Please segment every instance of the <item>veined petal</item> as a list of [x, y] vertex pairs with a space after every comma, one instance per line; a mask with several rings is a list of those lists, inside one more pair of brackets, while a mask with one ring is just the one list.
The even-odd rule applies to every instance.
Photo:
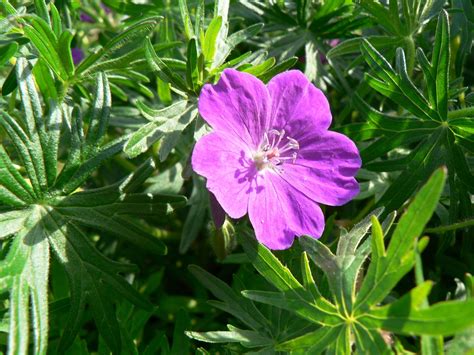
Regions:
[[233, 218], [240, 218], [246, 214], [248, 205], [249, 195], [255, 187], [256, 172], [255, 165], [250, 160], [247, 147], [243, 147], [235, 137], [225, 135], [225, 134], [215, 132], [204, 136], [196, 143], [192, 157], [192, 166], [195, 171], [207, 179], [207, 188], [216, 198], [219, 203], [228, 215]]
[[288, 249], [292, 244], [295, 236], [308, 235], [316, 238], [320, 237], [324, 229], [324, 217], [320, 208], [317, 203], [311, 200], [294, 188], [275, 173], [271, 172], [267, 172], [263, 175], [263, 189], [256, 191], [250, 195], [249, 206], [249, 217], [255, 231], [258, 241], [271, 249], [275, 250]]
[[288, 135], [296, 139], [302, 134], [308, 131], [314, 132], [327, 130], [331, 123], [332, 118], [328, 101], [321, 90], [317, 89], [300, 71], [293, 70], [279, 74], [270, 80], [268, 87], [272, 105], [271, 110], [272, 128], [280, 130], [284, 129]]
[[223, 72], [217, 84], [215, 85], [206, 84], [201, 91], [198, 104], [201, 116], [217, 131], [221, 131], [239, 138], [250, 148], [256, 148], [260, 142], [264, 134], [269, 128], [269, 123], [270, 101], [268, 91], [264, 84], [257, 78], [249, 74], [240, 72], [233, 69], [226, 69]]
[[350, 139], [343, 135], [336, 132], [326, 131], [328, 132], [312, 134], [308, 133], [300, 143], [300, 148], [297, 159], [294, 164], [285, 164], [284, 169], [281, 175], [284, 180], [291, 184], [309, 198], [317, 202], [334, 206], [345, 204], [357, 195], [359, 191], [359, 186], [354, 177], [361, 165], [361, 160], [356, 146]]

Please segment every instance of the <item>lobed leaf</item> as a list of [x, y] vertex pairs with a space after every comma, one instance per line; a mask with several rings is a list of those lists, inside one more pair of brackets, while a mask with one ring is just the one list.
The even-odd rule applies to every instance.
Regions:
[[392, 236], [391, 241], [387, 249], [385, 257], [379, 257], [376, 262], [371, 263], [368, 270], [356, 299], [355, 309], [364, 309], [381, 301], [404, 275], [412, 268], [414, 261], [413, 247], [416, 239], [421, 234], [426, 224], [429, 220], [436, 206], [442, 191], [446, 177], [446, 173], [442, 167], [434, 173], [425, 186], [423, 186], [407, 210], [402, 216]]

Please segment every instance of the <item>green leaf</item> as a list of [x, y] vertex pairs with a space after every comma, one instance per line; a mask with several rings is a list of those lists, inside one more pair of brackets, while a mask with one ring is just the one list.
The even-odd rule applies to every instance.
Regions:
[[243, 70], [243, 71], [251, 74], [255, 76], [260, 76], [271, 69], [275, 64], [276, 62], [275, 58], [272, 57], [259, 64]]
[[186, 199], [182, 196], [145, 193], [133, 193], [133, 191], [145, 181], [153, 171], [155, 167], [153, 163], [148, 161], [121, 182], [102, 188], [82, 192], [58, 199], [53, 203], [55, 210], [63, 216], [78, 223], [109, 232], [134, 244], [147, 251], [160, 255], [166, 254], [166, 246], [135, 221], [129, 219], [125, 216], [155, 216], [168, 213], [186, 204]]
[[194, 36], [199, 39], [201, 35], [204, 30], [203, 28], [205, 19], [205, 2], [204, 0], [200, 0], [197, 5], [195, 13]]
[[[397, 9], [395, 14], [392, 13], [387, 9], [380, 3], [373, 0], [368, 0], [361, 3], [361, 6], [369, 13], [372, 18], [389, 32], [390, 34], [395, 35], [400, 33], [400, 22]], [[390, 3], [391, 4], [395, 3], [392, 0]]]
[[326, 274], [334, 299], [335, 304], [340, 308], [343, 308], [350, 312], [352, 308], [357, 276], [363, 263], [368, 256], [370, 250], [367, 246], [367, 243], [360, 245], [362, 240], [366, 235], [371, 225], [371, 217], [374, 218], [382, 213], [382, 208], [372, 212], [372, 213], [354, 227], [349, 233], [341, 235], [335, 256], [329, 248], [317, 240], [305, 236], [300, 238], [300, 244], [317, 266]]
[[[360, 47], [362, 43], [363, 39], [362, 37], [358, 38], [354, 38], [343, 41], [333, 48], [329, 50], [326, 56], [331, 59], [334, 59], [341, 56], [351, 54], [360, 53]], [[364, 38], [371, 43], [376, 49], [380, 50], [387, 47], [390, 48], [397, 47], [403, 43], [401, 39], [397, 37], [387, 36], [370, 36]]]
[[181, 235], [179, 250], [180, 254], [185, 254], [197, 237], [203, 226], [207, 213], [209, 201], [209, 194], [202, 179], [193, 177], [193, 188], [189, 202], [190, 208], [187, 216], [185, 220]]
[[57, 180], [56, 187], [61, 189], [63, 194], [69, 194], [73, 192], [89, 178], [93, 171], [105, 161], [123, 150], [127, 137], [125, 136], [112, 141], [104, 146], [88, 159], [84, 157], [78, 161], [76, 163], [70, 170], [62, 170], [60, 175]]
[[384, 95], [388, 97], [401, 106], [404, 107], [417, 117], [421, 118], [439, 120], [438, 113], [431, 108], [426, 100], [409, 78], [406, 69], [405, 55], [401, 47], [397, 51], [397, 66], [398, 72], [396, 73], [390, 64], [368, 41], [364, 40], [361, 47], [361, 51], [369, 65], [374, 71], [377, 78], [370, 74], [365, 75], [370, 86]]
[[62, 26], [62, 21], [59, 12], [57, 8], [54, 4], [55, 3], [49, 3], [50, 8], [51, 26], [53, 30], [53, 31], [56, 35], [58, 38], [60, 36], [63, 29]]
[[[341, 320], [335, 313], [335, 307], [324, 298], [314, 299], [309, 291], [305, 290], [299, 281], [293, 275], [287, 267], [283, 266], [279, 260], [265, 247], [257, 242], [253, 236], [245, 234], [241, 234], [239, 239], [245, 251], [253, 265], [260, 274], [278, 289], [281, 293], [253, 291], [246, 291], [246, 296], [258, 301], [268, 303], [282, 307], [286, 305], [294, 310], [304, 317], [325, 324], [335, 325], [340, 324]], [[293, 307], [288, 305], [293, 304]]]
[[392, 354], [386, 341], [382, 336], [380, 330], [367, 329], [367, 328], [359, 323], [357, 323], [354, 328], [355, 337], [356, 339], [357, 347], [361, 353], [374, 354]]
[[[33, 353], [46, 355], [48, 338], [49, 249], [51, 245], [60, 264], [64, 266], [69, 277], [71, 293], [70, 311], [65, 329], [59, 345], [59, 352], [65, 352], [72, 343], [82, 324], [84, 309], [88, 306], [103, 338], [112, 351], [120, 352], [122, 337], [128, 350], [133, 349], [125, 334], [121, 336], [122, 331], [116, 318], [114, 306], [109, 294], [120, 295], [143, 308], [150, 308], [150, 304], [118, 274], [135, 270], [132, 266], [113, 262], [98, 252], [80, 227], [79, 223], [122, 237], [139, 245], [148, 251], [164, 254], [167, 247], [148, 232], [146, 228], [126, 215], [155, 216], [185, 205], [186, 199], [180, 196], [136, 192], [156, 168], [148, 161], [123, 181], [103, 188], [72, 193], [89, 178], [93, 171], [107, 158], [122, 151], [126, 137], [121, 137], [104, 145], [98, 142], [106, 132], [110, 106], [110, 94], [106, 77], [100, 73], [87, 133], [84, 134], [80, 112], [77, 108], [71, 116], [69, 107], [50, 102], [47, 114], [42, 106], [28, 62], [21, 57], [17, 62], [17, 74], [22, 110], [14, 111], [15, 119], [3, 111], [0, 123], [10, 137], [17, 154], [8, 152], [0, 145], [0, 199], [2, 206], [0, 213], [0, 238], [12, 237], [4, 243], [6, 255], [0, 261], [0, 293], [10, 292], [10, 301], [7, 305], [9, 334], [8, 353], [28, 353], [30, 329], [33, 330]], [[69, 157], [58, 177], [57, 172], [60, 142], [65, 145], [64, 150]], [[68, 134], [61, 138], [61, 125]]]
[[[381, 308], [372, 311], [370, 316], [360, 320], [367, 326], [373, 328], [382, 328], [388, 331], [409, 335], [414, 333], [434, 336], [438, 335], [442, 335], [446, 336], [455, 334], [468, 328], [474, 325], [474, 300], [462, 301], [440, 302], [426, 309], [416, 310], [411, 310], [408, 315], [405, 307], [397, 307], [399, 302], [406, 299], [401, 300]], [[409, 297], [413, 294], [410, 293], [403, 297]], [[418, 289], [414, 289], [413, 292]]]
[[234, 33], [221, 41], [222, 45], [217, 47], [218, 49], [212, 65], [212, 69], [216, 68], [222, 65], [235, 47], [242, 42], [243, 42], [256, 35], [263, 28], [263, 24], [257, 23], [258, 24], [251, 25], [241, 30]]
[[54, 76], [52, 72], [48, 66], [42, 58], [39, 58], [33, 68], [33, 71], [36, 83], [39, 87], [40, 91], [45, 98], [50, 98], [55, 101], [58, 101], [58, 95], [55, 81]]
[[42, 214], [42, 207], [34, 207], [28, 211], [28, 216], [24, 219], [22, 228], [16, 236], [5, 259], [0, 262], [0, 292], [10, 292], [9, 319], [9, 335], [8, 348], [9, 354], [23, 354], [28, 352], [28, 346], [30, 322], [29, 307], [31, 298], [32, 319], [31, 320], [34, 331], [34, 353], [39, 354], [46, 354], [48, 339], [48, 284], [49, 262], [49, 245], [41, 224]]
[[432, 61], [433, 75], [436, 81], [428, 83], [433, 86], [434, 85], [436, 101], [432, 103], [439, 113], [442, 120], [447, 120], [448, 104], [449, 77], [450, 59], [450, 44], [449, 23], [447, 11], [442, 10], [438, 18], [438, 24], [436, 30], [435, 42], [432, 56], [433, 60]]
[[160, 159], [164, 160], [176, 143], [178, 138], [183, 130], [192, 122], [197, 115], [197, 108], [194, 103], [183, 100], [177, 102], [170, 106], [159, 110], [155, 110], [150, 108], [143, 103], [138, 103], [137, 105], [143, 115], [151, 122], [143, 126], [136, 132], [131, 135], [126, 144], [124, 150], [129, 157], [134, 157], [146, 151], [149, 147], [160, 139], [165, 138], [160, 149]]
[[[31, 145], [30, 146], [28, 138], [22, 129], [15, 120], [5, 113], [3, 113], [3, 118], [0, 123], [12, 140], [15, 149], [19, 152], [28, 176], [36, 196], [41, 196], [42, 188], [38, 179], [36, 169], [37, 164], [32, 163], [34, 162], [33, 156], [36, 154], [32, 150], [38, 148]], [[14, 206], [23, 206], [26, 204], [15, 195], [10, 193], [6, 193], [2, 190], [2, 200], [6, 199], [10, 201], [5, 203]], [[3, 189], [10, 189], [10, 186], [6, 185]], [[44, 174], [44, 171], [40, 172]]]
[[173, 341], [170, 354], [175, 355], [179, 355], [184, 352], [188, 353], [190, 349], [190, 345], [189, 338], [185, 334], [185, 329], [189, 327], [191, 321], [188, 314], [184, 309], [180, 309], [176, 317], [175, 325], [173, 333]]
[[6, 96], [13, 92], [16, 89], [17, 85], [16, 73], [15, 68], [12, 68], [9, 73], [4, 82], [2, 86], [2, 96]]
[[[18, 85], [24, 113], [24, 117], [20, 118], [21, 125], [13, 118], [5, 112], [0, 123], [10, 137], [15, 148], [19, 154], [24, 165], [29, 179], [32, 185], [34, 193], [37, 197], [41, 197], [48, 187], [54, 184], [57, 166], [57, 139], [59, 123], [61, 119], [59, 112], [53, 103], [51, 106], [48, 120], [44, 120], [39, 96], [31, 73], [31, 69], [27, 61], [23, 58], [19, 58], [16, 66], [18, 81]], [[9, 173], [14, 174], [11, 169]]]
[[266, 83], [267, 82], [276, 75], [291, 68], [295, 65], [297, 61], [297, 57], [292, 57], [274, 66], [269, 70], [259, 76], [259, 79]]
[[212, 62], [214, 58], [216, 51], [216, 40], [222, 25], [222, 17], [218, 16], [213, 18], [207, 29], [205, 34], [204, 41], [202, 44], [202, 50], [205, 58], [207, 62]]
[[212, 294], [220, 300], [224, 309], [241, 321], [253, 329], [263, 329], [268, 326], [268, 322], [250, 300], [243, 298], [225, 283], [201, 268], [195, 265], [190, 265], [188, 269], [204, 286], [210, 290]]
[[292, 351], [301, 349], [305, 349], [306, 353], [312, 353], [316, 354], [328, 349], [329, 346], [335, 342], [338, 337], [342, 327], [329, 327], [325, 326], [320, 328], [316, 331], [307, 333], [304, 335], [285, 342], [281, 343], [277, 345], [276, 349], [280, 351]]
[[233, 343], [238, 342], [243, 346], [247, 348], [252, 348], [272, 345], [273, 340], [267, 337], [265, 337], [254, 331], [243, 330], [229, 325], [228, 326], [232, 331], [220, 331], [202, 332], [204, 333], [187, 331], [186, 334], [187, 336], [197, 340], [209, 343]]
[[22, 205], [25, 203], [31, 203], [36, 196], [30, 185], [26, 181], [17, 170], [13, 164], [3, 146], [0, 146], [0, 183], [2, 187], [2, 191], [1, 196], [6, 196], [1, 199], [7, 198], [13, 202]]
[[314, 299], [318, 299], [322, 298], [322, 296], [314, 280], [309, 262], [309, 260], [306, 252], [302, 252], [301, 263], [301, 269], [303, 281], [304, 288], [311, 292], [312, 296]]
[[458, 176], [460, 180], [466, 187], [469, 192], [474, 193], [474, 179], [473, 175], [470, 170], [469, 164], [466, 157], [451, 131], [448, 131], [446, 138], [446, 146], [448, 150], [447, 158], [451, 165], [455, 170], [456, 175]]
[[113, 262], [102, 255], [91, 245], [82, 231], [73, 223], [68, 221], [59, 213], [51, 208], [48, 212], [48, 217], [44, 222], [47, 229], [49, 242], [59, 260], [64, 266], [68, 275], [71, 291], [71, 307], [68, 315], [67, 326], [62, 335], [59, 346], [59, 352], [64, 352], [71, 344], [80, 328], [85, 306], [89, 304], [98, 329], [112, 351], [119, 352], [121, 344], [120, 338], [115, 335], [120, 333], [119, 326], [110, 297], [110, 292], [124, 297], [135, 304], [145, 309], [150, 309], [151, 305], [121, 277], [116, 274], [133, 270], [130, 265]]
[[145, 43], [145, 53], [148, 64], [155, 74], [162, 80], [167, 83], [173, 84], [175, 86], [179, 89], [185, 92], [188, 90], [186, 84], [180, 76], [174, 73], [164, 61], [158, 57], [148, 37]]
[[0, 47], [0, 68], [4, 66], [10, 59], [10, 58], [14, 56], [17, 51], [19, 46], [17, 42], [13, 42], [11, 43]]
[[434, 170], [439, 164], [436, 157], [440, 149], [439, 145], [444, 133], [442, 128], [420, 143], [414, 152], [411, 160], [404, 170], [396, 179], [380, 199], [376, 205], [383, 206], [388, 210], [394, 210], [398, 208], [415, 192], [418, 187], [419, 183], [427, 179]]
[[[383, 207], [375, 210], [370, 213], [361, 221], [354, 226], [349, 233], [342, 235], [339, 240], [336, 254], [341, 256], [348, 255], [356, 255], [357, 249], [361, 243], [363, 239], [367, 234], [370, 228], [374, 217], [379, 217], [383, 211]], [[388, 221], [388, 227], [390, 224]]]
[[26, 16], [27, 22], [24, 28], [24, 33], [31, 41], [41, 56], [49, 66], [54, 73], [63, 81], [67, 80], [69, 76], [67, 71], [64, 67], [62, 60], [62, 55], [59, 54], [58, 49], [58, 40], [55, 33], [51, 29], [48, 24], [41, 18], [30, 14], [27, 18]]
[[404, 132], [409, 132], [415, 134], [419, 131], [424, 131], [428, 132], [429, 129], [434, 129], [439, 127], [439, 123], [420, 119], [416, 117], [403, 117], [385, 114], [371, 107], [357, 94], [355, 94], [352, 101], [356, 108], [362, 112], [367, 118], [370, 124], [388, 134], [392, 134]]
[[47, 6], [45, 1], [43, 0], [34, 0], [34, 4], [36, 12], [48, 25], [51, 25]]
[[371, 220], [372, 224], [372, 239], [371, 237], [372, 245], [372, 262], [377, 263], [379, 258], [382, 258], [386, 256], [385, 249], [383, 238], [384, 238], [382, 228], [376, 216], [372, 216]]
[[108, 59], [125, 46], [138, 40], [142, 40], [161, 22], [162, 17], [157, 16], [146, 18], [134, 24], [121, 33], [112, 38], [105, 46], [95, 53], [87, 57], [77, 68], [75, 77], [82, 77], [87, 78], [87, 76], [97, 72], [97, 71], [102, 70], [99, 66], [102, 62]]
[[355, 308], [365, 309], [370, 305], [375, 304], [381, 301], [404, 275], [413, 267], [414, 261], [413, 247], [416, 239], [423, 231], [424, 227], [429, 220], [436, 206], [442, 191], [446, 177], [446, 173], [443, 168], [437, 170], [422, 188], [401, 218], [395, 230], [390, 243], [387, 249], [385, 257], [379, 257], [376, 262], [371, 263], [356, 299]]
[[197, 87], [198, 75], [199, 75], [198, 62], [197, 42], [194, 37], [189, 40], [188, 45], [187, 51], [186, 74], [187, 83], [189, 87], [194, 89]]
[[193, 36], [193, 27], [188, 9], [187, 4], [187, 0], [179, 0], [179, 8], [184, 28], [184, 32], [188, 40], [192, 38]]
[[412, 130], [404, 131], [390, 135], [386, 135], [380, 138], [371, 144], [360, 152], [362, 160], [366, 163], [370, 162], [377, 158], [381, 157], [393, 150], [401, 146], [407, 145], [421, 140], [433, 132], [430, 130], [418, 129], [420, 130]]
[[60, 57], [64, 68], [67, 73], [68, 77], [72, 77], [74, 74], [74, 66], [71, 49], [71, 42], [73, 38], [72, 32], [66, 31], [62, 32], [58, 40], [58, 52], [61, 53]]
[[93, 105], [88, 121], [89, 123], [89, 127], [86, 138], [87, 149], [84, 154], [89, 155], [100, 146], [108, 125], [108, 120], [110, 113], [111, 105], [112, 101], [110, 92], [108, 79], [104, 73], [98, 73], [96, 81], [96, 87]]
[[5, 212], [0, 214], [0, 240], [7, 237], [17, 233], [24, 228], [25, 223], [28, 219], [28, 215], [30, 214], [30, 209], [24, 209], [22, 210], [16, 210]]

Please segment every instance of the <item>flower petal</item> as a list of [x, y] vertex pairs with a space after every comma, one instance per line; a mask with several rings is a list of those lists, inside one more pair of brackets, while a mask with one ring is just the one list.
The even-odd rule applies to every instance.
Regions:
[[281, 177], [312, 200], [328, 205], [335, 206], [345, 204], [357, 195], [359, 191], [359, 187], [358, 183], [354, 177], [361, 165], [361, 161], [358, 150], [354, 143], [347, 137], [336, 132], [328, 131], [320, 135], [307, 134], [300, 142], [300, 148], [298, 152], [298, 157], [294, 164], [289, 163], [284, 165], [284, 170]]
[[249, 195], [253, 190], [252, 184], [256, 176], [256, 170], [254, 164], [250, 160], [246, 147], [242, 148], [240, 142], [236, 142], [236, 138], [220, 133], [214, 132], [202, 137], [195, 145], [192, 157], [192, 166], [195, 172], [203, 176], [207, 179], [207, 187], [210, 192], [214, 194], [218, 202], [229, 216], [233, 218], [240, 218], [246, 214], [248, 205]]
[[295, 236], [308, 235], [316, 238], [320, 237], [324, 229], [324, 217], [318, 204], [311, 200], [295, 189], [273, 172], [266, 172], [263, 176], [263, 189], [253, 192], [250, 197], [249, 204], [249, 217], [255, 231], [258, 241], [271, 249], [275, 250], [288, 249], [292, 244]]
[[324, 131], [330, 126], [332, 118], [328, 101], [322, 92], [318, 89], [306, 78], [302, 72], [295, 70], [292, 70], [279, 74], [270, 80], [267, 86], [270, 94], [272, 105], [271, 111], [272, 123], [272, 128], [279, 130], [284, 129], [290, 137], [297, 139], [300, 134], [308, 131]]
[[231, 69], [226, 69], [223, 72], [217, 84], [215, 85], [206, 84], [201, 91], [198, 104], [200, 115], [217, 131], [222, 131], [237, 137], [250, 147], [255, 148], [259, 145], [264, 133], [269, 127], [269, 121], [270, 101], [268, 91], [264, 84], [254, 76]]

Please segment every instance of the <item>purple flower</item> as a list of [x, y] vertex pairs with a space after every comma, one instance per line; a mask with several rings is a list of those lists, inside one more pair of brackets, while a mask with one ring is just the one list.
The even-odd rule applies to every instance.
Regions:
[[93, 18], [88, 14], [84, 12], [81, 12], [80, 15], [80, 21], [87, 23], [93, 23], [95, 22]]
[[84, 58], [84, 53], [80, 48], [74, 47], [71, 49], [72, 58], [75, 65], [79, 64]]
[[359, 190], [358, 184], [354, 177], [361, 165], [359, 153], [354, 143], [342, 134], [328, 131], [331, 121], [329, 104], [323, 93], [309, 82], [300, 71], [289, 71], [275, 76], [266, 86], [254, 76], [231, 69], [225, 69], [217, 85], [204, 85], [199, 100], [199, 112], [215, 131], [199, 139], [195, 147], [192, 158], [193, 169], [199, 174], [207, 178], [207, 186], [230, 217], [239, 218], [248, 213], [258, 240], [271, 249], [285, 249], [291, 246], [295, 236], [309, 235], [318, 239], [324, 230], [324, 216], [318, 204], [342, 205], [356, 196]]

